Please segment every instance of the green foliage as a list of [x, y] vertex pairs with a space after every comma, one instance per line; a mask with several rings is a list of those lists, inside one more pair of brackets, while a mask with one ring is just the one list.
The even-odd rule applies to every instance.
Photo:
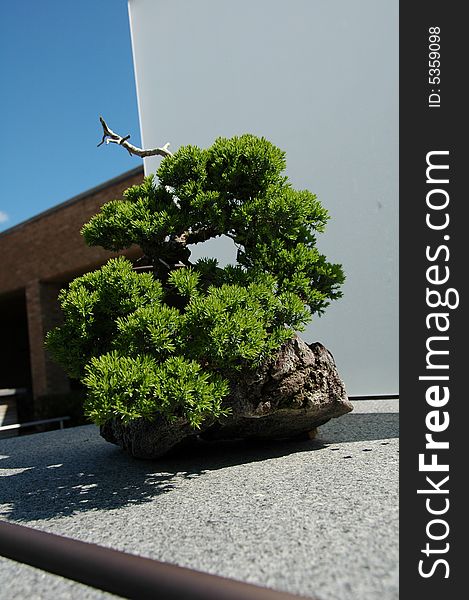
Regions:
[[227, 383], [220, 376], [203, 371], [195, 361], [189, 361], [181, 357], [171, 357], [160, 363], [148, 355], [123, 356], [114, 351], [92, 359], [86, 367], [86, 375], [83, 380], [89, 391], [84, 410], [96, 423], [101, 424], [118, 415], [124, 423], [142, 417], [150, 420], [159, 414], [170, 420], [185, 419], [195, 428], [199, 427], [206, 417], [219, 417], [227, 412], [221, 408], [220, 398], [228, 393]]
[[127, 353], [133, 355], [140, 353], [148, 353], [159, 359], [163, 359], [176, 352], [181, 345], [182, 341], [180, 334], [182, 323], [180, 312], [175, 308], [164, 305], [154, 305], [142, 307], [125, 317], [117, 319], [117, 333], [112, 346], [123, 354]]
[[72, 281], [67, 288], [61, 291], [59, 298], [64, 316], [64, 324], [50, 331], [46, 337], [46, 344], [56, 361], [61, 364], [71, 377], [79, 378], [83, 376], [85, 366], [91, 358], [108, 351], [117, 332], [117, 319], [133, 312], [138, 308], [160, 302], [163, 294], [162, 284], [149, 273], [139, 274], [133, 271], [132, 264], [124, 258], [112, 259], [99, 270], [86, 274]]
[[196, 272], [189, 268], [183, 268], [171, 272], [168, 279], [168, 284], [174, 287], [178, 294], [179, 294], [183, 297], [190, 297], [197, 294], [198, 290], [198, 285], [200, 277], [199, 273]]
[[[154, 267], [152, 273], [136, 273], [127, 259], [114, 259], [100, 269], [76, 279], [60, 295], [65, 323], [47, 334], [47, 347], [72, 377], [80, 378], [88, 390], [85, 413], [99, 424], [115, 416], [127, 421], [141, 417], [151, 419], [161, 415], [168, 419], [182, 418], [197, 427], [207, 418], [218, 418], [229, 410], [223, 399], [229, 393], [227, 378], [261, 364], [298, 330], [302, 330], [314, 314], [321, 314], [332, 300], [340, 297], [344, 275], [340, 265], [329, 263], [316, 247], [316, 234], [323, 231], [329, 217], [327, 212], [312, 192], [294, 190], [284, 175], [285, 153], [263, 138], [247, 135], [229, 139], [219, 138], [210, 148], [182, 147], [173, 156], [163, 159], [157, 173], [125, 191], [123, 199], [109, 202], [81, 229], [86, 243], [115, 251], [138, 244]], [[190, 245], [221, 235], [229, 236], [238, 247], [237, 264], [220, 268], [215, 258], [190, 263]]]
[[[260, 284], [251, 284], [246, 287], [224, 284], [219, 287], [210, 287], [206, 295], [193, 296], [186, 308], [184, 322], [184, 338], [191, 341], [186, 350], [188, 356], [196, 357], [204, 363], [221, 370], [240, 370], [244, 367], [257, 365], [282, 343], [292, 336], [293, 330], [284, 326], [283, 317], [284, 306], [268, 286]], [[307, 317], [301, 304], [304, 319]]]

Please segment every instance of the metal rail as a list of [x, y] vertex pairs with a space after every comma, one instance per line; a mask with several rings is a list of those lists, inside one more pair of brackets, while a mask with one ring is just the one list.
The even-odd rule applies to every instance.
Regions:
[[0, 521], [0, 555], [11, 559], [125, 598], [146, 600], [300, 600], [299, 596], [272, 590], [218, 576], [212, 575], [138, 556], [22, 526], [16, 524]]
[[24, 388], [3, 388], [1, 389], [0, 390], [0, 397], [9, 397], [19, 395], [25, 395], [28, 389]]
[[63, 429], [63, 422], [71, 419], [69, 416], [64, 416], [62, 417], [53, 418], [47, 419], [34, 421], [21, 423], [17, 423], [3, 426], [0, 426], [0, 432], [3, 431], [17, 429], [32, 426], [51, 423], [56, 422], [60, 422], [60, 429]]

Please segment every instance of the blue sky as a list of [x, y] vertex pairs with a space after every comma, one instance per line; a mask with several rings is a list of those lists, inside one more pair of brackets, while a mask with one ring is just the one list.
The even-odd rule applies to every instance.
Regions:
[[1, 77], [0, 114], [2, 118], [0, 152], [1, 191], [0, 196], [0, 232], [113, 177], [140, 165], [142, 161], [113, 145], [96, 147], [102, 136], [99, 115], [103, 115], [112, 129], [123, 134], [131, 133], [131, 142], [140, 145], [137, 103], [126, 0], [18, 0], [0, 3], [0, 59]]

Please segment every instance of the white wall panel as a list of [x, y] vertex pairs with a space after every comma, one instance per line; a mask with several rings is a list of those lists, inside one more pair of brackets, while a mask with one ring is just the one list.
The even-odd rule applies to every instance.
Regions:
[[[292, 0], [288, 2], [277, 0], [129, 0], [129, 8], [143, 146], [152, 147], [170, 141], [172, 151], [188, 143], [206, 147], [218, 136], [230, 136], [247, 132], [264, 136], [287, 152], [288, 174], [295, 188], [314, 191], [332, 215], [327, 231], [319, 237], [319, 248], [331, 261], [343, 263], [347, 278], [342, 299], [332, 304], [323, 317], [314, 320], [303, 335], [307, 342], [319, 340], [332, 351], [350, 394], [398, 393], [398, 0]], [[218, 240], [192, 254], [216, 253], [223, 263], [233, 254], [228, 242]], [[159, 158], [146, 160], [146, 173], [155, 171]]]

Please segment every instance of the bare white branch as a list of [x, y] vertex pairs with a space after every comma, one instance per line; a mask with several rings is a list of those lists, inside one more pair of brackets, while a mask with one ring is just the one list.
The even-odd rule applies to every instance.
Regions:
[[105, 143], [107, 144], [114, 143], [122, 146], [132, 155], [136, 155], [143, 158], [145, 157], [159, 155], [165, 157], [173, 155], [168, 148], [170, 144], [166, 143], [163, 147], [145, 150], [137, 147], [127, 141], [129, 140], [130, 134], [126, 136], [121, 136], [110, 129], [104, 119], [100, 115], [100, 121], [103, 128], [103, 136], [101, 141], [98, 145], [98, 147]]

